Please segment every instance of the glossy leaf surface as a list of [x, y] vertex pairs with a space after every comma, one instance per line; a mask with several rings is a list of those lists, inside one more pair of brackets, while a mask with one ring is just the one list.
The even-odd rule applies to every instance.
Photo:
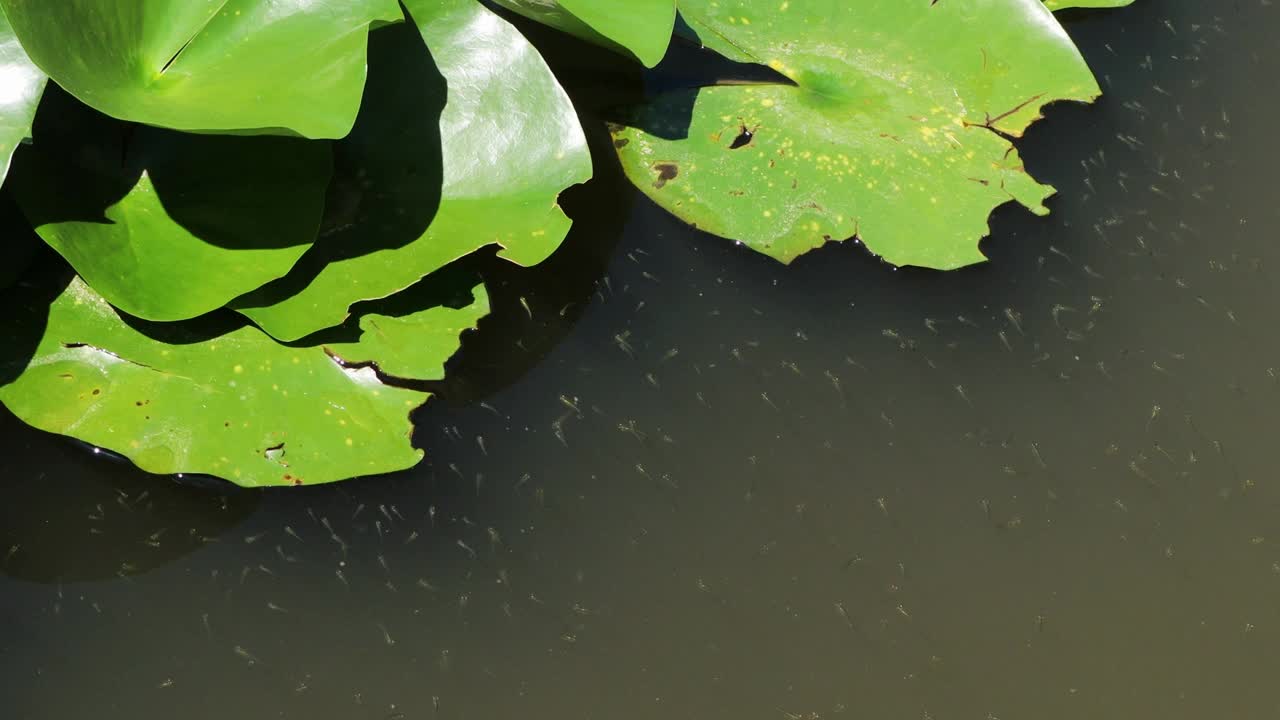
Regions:
[[277, 338], [290, 341], [343, 322], [354, 302], [393, 294], [452, 261], [493, 243], [502, 247], [500, 256], [522, 265], [538, 264], [560, 245], [571, 224], [556, 203], [561, 190], [590, 178], [592, 165], [574, 107], [535, 49], [508, 23], [473, 0], [410, 0], [406, 5], [421, 36], [405, 25], [380, 29], [373, 34], [372, 79], [364, 110], [351, 136], [338, 145], [339, 172], [328, 210], [332, 227], [287, 278], [237, 301], [233, 306]]
[[656, 102], [614, 135], [627, 175], [658, 204], [708, 232], [742, 241], [752, 248], [786, 262], [830, 240], [858, 237], [874, 252], [893, 264], [950, 269], [984, 260], [977, 243], [988, 231], [987, 218], [994, 207], [1013, 199], [1038, 213], [1048, 212], [1041, 203], [1053, 190], [1029, 178], [1009, 138], [1019, 136], [1048, 103], [1059, 100], [1089, 101], [1099, 94], [1098, 86], [1074, 44], [1039, 0], [969, 0], [965, 2], [909, 3], [898, 0], [807, 0], [767, 6], [751, 0], [686, 0], [680, 10], [706, 45], [729, 56], [771, 66], [795, 85], [722, 86], [674, 93]]
[[5, 180], [11, 157], [19, 143], [30, 136], [32, 122], [41, 96], [47, 81], [47, 76], [33, 64], [14, 35], [4, 14], [0, 11], [0, 184]]
[[394, 0], [0, 0], [0, 5], [33, 62], [78, 99], [113, 117], [176, 129], [196, 131], [243, 131], [292, 134], [313, 138], [340, 138], [349, 131], [358, 109], [365, 78], [367, 32], [371, 23], [397, 21], [402, 15]]

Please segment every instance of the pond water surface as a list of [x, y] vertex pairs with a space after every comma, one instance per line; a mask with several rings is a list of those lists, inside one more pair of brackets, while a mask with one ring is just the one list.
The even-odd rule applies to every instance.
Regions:
[[140, 473], [2, 417], [5, 486], [0, 497], [0, 714], [7, 718], [609, 719], [1160, 719], [1280, 717], [1280, 442], [1280, 356], [1275, 124], [1280, 53], [1270, 1], [1140, 0], [1128, 10], [1070, 16], [1069, 27], [1109, 94], [1096, 107], [1055, 106], [1021, 144], [1029, 168], [1061, 191], [1047, 220], [1008, 207], [995, 214], [986, 265], [948, 274], [890, 269], [853, 245], [831, 245], [787, 267], [685, 228], [613, 179], [576, 200], [583, 217], [567, 248], [544, 268], [504, 276], [497, 315], [466, 341], [452, 377], [417, 419], [428, 462], [411, 472], [328, 487], [261, 493], [186, 486]]

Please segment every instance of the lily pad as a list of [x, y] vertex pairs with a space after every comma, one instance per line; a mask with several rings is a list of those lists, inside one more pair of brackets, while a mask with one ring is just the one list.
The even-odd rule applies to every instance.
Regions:
[[676, 0], [554, 0], [495, 0], [498, 4], [532, 19], [597, 44], [615, 48], [630, 54], [647, 66], [652, 67], [662, 60], [668, 48], [675, 23], [676, 11]]
[[[572, 104], [535, 49], [510, 24], [473, 0], [410, 0], [405, 4], [421, 37], [406, 35], [404, 26], [383, 28], [373, 33], [372, 80], [361, 115], [350, 137], [338, 144], [340, 175], [334, 183], [354, 190], [331, 198], [330, 217], [338, 222], [287, 277], [236, 301], [233, 306], [275, 337], [291, 341], [343, 322], [355, 302], [389, 296], [449, 263], [490, 244], [500, 245], [502, 257], [524, 266], [541, 262], [561, 244], [571, 224], [556, 202], [562, 189], [590, 178], [591, 163], [584, 136]], [[441, 75], [448, 84], [447, 105], [440, 111]], [[435, 187], [421, 178], [438, 178]], [[422, 213], [438, 205], [434, 215]]]
[[287, 273], [314, 241], [331, 172], [330, 143], [283, 137], [196, 135], [119, 122], [86, 107], [58, 89], [49, 90], [36, 121], [33, 146], [22, 148], [9, 182], [12, 193], [37, 233], [113, 304], [131, 314], [149, 320], [174, 320], [198, 316]]
[[74, 96], [113, 117], [176, 129], [196, 131], [242, 131], [295, 134], [311, 138], [341, 138], [350, 130], [359, 106], [366, 73], [366, 39], [369, 25], [403, 18], [396, 0], [315, 0], [285, 3], [247, 0], [0, 0], [0, 6], [34, 63]]
[[47, 76], [33, 64], [13, 33], [4, 14], [0, 11], [0, 89], [0, 149], [0, 184], [5, 180], [11, 157], [18, 144], [30, 136], [32, 122], [41, 96], [47, 81]]
[[629, 178], [658, 204], [705, 231], [736, 240], [786, 263], [828, 241], [856, 237], [890, 263], [948, 269], [983, 261], [977, 242], [988, 233], [987, 218], [994, 207], [1014, 199], [1040, 215], [1053, 188], [1035, 182], [1026, 172], [1011, 141], [1038, 118], [1043, 105], [1060, 100], [1091, 101], [1101, 91], [1074, 44], [1039, 0], [974, 0], [932, 3], [891, 0], [813, 0], [766, 5], [754, 0], [686, 0], [680, 10], [705, 45], [735, 59], [769, 65], [794, 85], [719, 86], [667, 94], [615, 132], [615, 143]]
[[347, 364], [375, 364], [381, 372], [396, 377], [427, 381], [445, 379], [444, 365], [453, 352], [443, 353], [440, 349], [457, 345], [457, 339], [462, 332], [475, 327], [478, 320], [490, 313], [489, 299], [482, 286], [472, 290], [476, 300], [463, 311], [447, 307], [434, 307], [401, 317], [372, 314], [362, 316], [359, 321], [361, 335], [358, 341], [349, 343], [331, 343], [326, 346], [329, 352]]
[[[156, 327], [122, 316], [79, 278], [72, 278], [50, 306], [20, 298], [9, 306], [22, 309], [7, 331], [40, 336], [31, 358], [3, 358], [0, 377], [14, 379], [0, 387], [0, 400], [26, 423], [47, 431], [70, 435], [129, 457], [144, 470], [156, 473], [198, 473], [220, 476], [244, 486], [316, 484], [411, 467], [422, 457], [411, 445], [409, 413], [428, 397], [427, 393], [385, 384], [373, 368], [344, 366], [323, 346], [293, 347], [280, 344], [257, 329], [240, 323], [179, 323]], [[459, 348], [458, 331], [473, 325], [489, 308], [481, 287], [478, 302], [460, 310], [437, 308], [399, 318], [365, 318], [372, 346], [342, 345], [344, 353], [366, 355], [435, 378], [440, 365]], [[420, 339], [411, 356], [399, 359], [395, 333], [402, 329]], [[388, 326], [397, 331], [380, 334]]]

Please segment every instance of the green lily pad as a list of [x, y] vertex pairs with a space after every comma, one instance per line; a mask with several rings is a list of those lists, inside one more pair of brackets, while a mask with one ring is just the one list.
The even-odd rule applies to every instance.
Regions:
[[59, 90], [49, 90], [36, 121], [33, 146], [22, 148], [9, 182], [12, 193], [37, 233], [113, 304], [131, 314], [149, 320], [173, 320], [193, 317], [225, 305], [229, 300], [286, 274], [314, 241], [331, 172], [330, 143], [274, 136], [194, 135], [115, 121], [81, 104]]
[[0, 85], [3, 89], [0, 93], [0, 184], [4, 181], [7, 174], [11, 157], [18, 144], [30, 136], [32, 122], [41, 96], [47, 81], [47, 76], [33, 64], [13, 33], [4, 14], [0, 11]]
[[771, 66], [795, 85], [720, 86], [665, 95], [614, 135], [627, 176], [658, 204], [705, 231], [736, 240], [786, 263], [825, 242], [856, 237], [890, 263], [948, 269], [983, 261], [977, 242], [987, 234], [991, 209], [1013, 199], [1041, 215], [1052, 188], [1036, 183], [1025, 171], [1010, 138], [1020, 136], [1048, 103], [1060, 100], [1091, 101], [1101, 92], [1074, 44], [1039, 0], [974, 0], [932, 3], [891, 0], [817, 0], [764, 4], [755, 0], [684, 0], [680, 10], [705, 45], [732, 57]]
[[676, 11], [676, 0], [554, 0], [495, 0], [498, 4], [532, 19], [594, 43], [621, 50], [632, 55], [649, 68], [662, 60], [668, 48], [675, 23]]
[[371, 24], [402, 19], [396, 0], [316, 0], [286, 3], [247, 0], [0, 0], [0, 6], [33, 62], [78, 99], [113, 117], [176, 129], [196, 131], [244, 131], [295, 134], [311, 138], [340, 138], [348, 133], [358, 110], [366, 72], [366, 35]]
[[[535, 49], [511, 25], [473, 0], [410, 0], [405, 4], [416, 26], [393, 26], [373, 32], [370, 59], [373, 69], [364, 107], [350, 137], [338, 144], [338, 193], [330, 193], [330, 228], [288, 276], [232, 304], [275, 338], [291, 341], [343, 322], [355, 302], [389, 296], [449, 263], [489, 244], [500, 245], [502, 257], [521, 265], [538, 264], [560, 245], [571, 224], [556, 202], [560, 191], [591, 176], [591, 163], [583, 132], [571, 103]], [[448, 84], [448, 103], [444, 104], [442, 76]]]
[[1126, 6], [1132, 4], [1133, 0], [1044, 0], [1045, 6], [1052, 10], [1056, 11], [1074, 8], [1112, 8]]
[[442, 307], [434, 307], [401, 317], [372, 314], [362, 316], [359, 321], [361, 335], [358, 341], [349, 343], [331, 343], [326, 346], [329, 352], [347, 364], [375, 364], [381, 372], [397, 377], [418, 380], [443, 380], [445, 376], [444, 364], [453, 353], [444, 353], [439, 349], [457, 345], [457, 339], [462, 332], [475, 327], [478, 320], [490, 313], [489, 299], [482, 286], [472, 290], [476, 300], [464, 310]]
[[[73, 436], [129, 457], [142, 469], [156, 473], [195, 473], [216, 475], [245, 486], [317, 484], [407, 468], [421, 460], [421, 452], [412, 447], [409, 413], [428, 397], [428, 393], [386, 385], [372, 367], [343, 366], [324, 346], [293, 347], [280, 344], [254, 327], [216, 322], [168, 324], [156, 327], [123, 317], [79, 278], [70, 279], [50, 305], [19, 297], [8, 306], [22, 309], [6, 323], [15, 337], [38, 335], [38, 344], [31, 358], [3, 358], [0, 377], [13, 379], [0, 387], [0, 400], [24, 421], [40, 429]], [[459, 346], [458, 331], [473, 326], [489, 307], [482, 288], [477, 289], [478, 302], [459, 310], [435, 308], [398, 318], [365, 317], [369, 348], [361, 341], [337, 346], [342, 352], [432, 378]], [[418, 339], [413, 348], [403, 341], [408, 335]]]

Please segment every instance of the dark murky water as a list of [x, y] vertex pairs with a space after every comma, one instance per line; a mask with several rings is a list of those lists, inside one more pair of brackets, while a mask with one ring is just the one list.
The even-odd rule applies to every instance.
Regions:
[[787, 268], [682, 227], [630, 194], [627, 208], [584, 219], [569, 248], [548, 267], [508, 278], [503, 311], [468, 342], [455, 377], [422, 415], [419, 437], [431, 461], [414, 472], [331, 487], [257, 494], [184, 487], [90, 456], [81, 449], [3, 419], [6, 488], [0, 516], [0, 705], [6, 718], [405, 718], [873, 718], [879, 719], [1280, 718], [1280, 488], [1276, 476], [1280, 342], [1270, 319], [1279, 301], [1273, 79], [1280, 71], [1275, 8], [1267, 1], [1142, 0], [1126, 11], [1075, 16], [1070, 27], [1110, 94], [1098, 107], [1057, 107], [1022, 145], [1030, 167], [1062, 190], [1047, 221], [1013, 210], [996, 213], [989, 265], [953, 274], [890, 270], [852, 246], [831, 246]]

